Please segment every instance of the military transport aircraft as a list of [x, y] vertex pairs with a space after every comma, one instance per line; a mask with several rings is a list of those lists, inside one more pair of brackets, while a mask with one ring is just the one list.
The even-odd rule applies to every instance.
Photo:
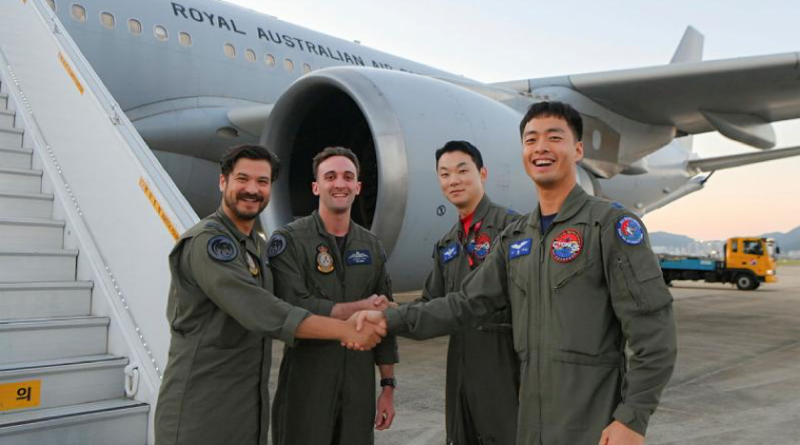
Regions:
[[[362, 160], [364, 191], [357, 202], [353, 218], [382, 238], [390, 259], [390, 270], [398, 288], [417, 288], [429, 265], [422, 261], [435, 239], [453, 223], [433, 172], [433, 151], [449, 139], [468, 139], [483, 149], [490, 175], [486, 190], [494, 200], [526, 213], [536, 205], [535, 191], [520, 165], [518, 123], [529, 104], [547, 99], [569, 102], [584, 115], [586, 156], [579, 170], [579, 182], [588, 192], [617, 200], [641, 215], [701, 189], [712, 171], [800, 154], [800, 147], [777, 149], [772, 122], [800, 117], [800, 58], [794, 53], [711, 61], [702, 61], [703, 35], [689, 27], [668, 65], [490, 84], [478, 82], [295, 25], [243, 8], [215, 0], [47, 0], [62, 24], [199, 215], [206, 215], [220, 203], [215, 184], [221, 149], [237, 143], [261, 141], [276, 151], [284, 162], [286, 173], [278, 180], [265, 221], [272, 229], [311, 212], [317, 206], [308, 184], [312, 181], [311, 157], [328, 144], [353, 148]], [[714, 131], [755, 148], [755, 152], [700, 160], [691, 148], [691, 135]]]

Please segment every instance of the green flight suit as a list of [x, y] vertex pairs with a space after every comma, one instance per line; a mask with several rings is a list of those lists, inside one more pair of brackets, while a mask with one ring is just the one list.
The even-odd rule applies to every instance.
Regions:
[[266, 242], [254, 233], [250, 236], [243, 235], [221, 209], [184, 232], [168, 258], [172, 279], [167, 306], [167, 317], [172, 333], [167, 365], [160, 388], [155, 416], [155, 438], [158, 445], [184, 444], [189, 445], [209, 444], [266, 445], [268, 437], [269, 402], [268, 383], [271, 364], [272, 337], [292, 345], [297, 326], [309, 315], [307, 310], [294, 307], [273, 295], [271, 271], [267, 266]]
[[[447, 360], [446, 391], [446, 427], [448, 444], [465, 445], [513, 444], [515, 439], [520, 367], [513, 345], [510, 307], [493, 315], [479, 327], [468, 327], [450, 336]], [[517, 213], [493, 203], [485, 194], [474, 212], [469, 232], [465, 234], [461, 221], [457, 221], [450, 231], [438, 241], [434, 250], [434, 267], [427, 279], [419, 302], [428, 301], [458, 290], [467, 274], [482, 263], [489, 251], [491, 244], [505, 227], [520, 217]]]
[[[302, 340], [284, 350], [274, 402], [272, 424], [274, 445], [295, 445], [372, 444], [374, 440], [374, 420], [376, 411], [375, 380], [375, 365], [395, 364], [398, 360], [396, 338], [388, 335], [373, 351], [349, 351], [335, 341]], [[312, 215], [302, 218], [275, 232], [269, 242], [270, 266], [274, 274], [276, 293], [288, 302], [318, 315], [330, 316], [334, 304], [361, 300], [374, 294], [385, 295], [391, 299], [391, 283], [385, 267], [386, 260], [380, 240], [368, 231], [352, 222], [341, 251], [334, 236], [327, 233], [317, 211]]]
[[[391, 332], [418, 338], [428, 338], [454, 332], [464, 325], [475, 325], [511, 305], [514, 345], [522, 365], [517, 445], [597, 445], [603, 429], [615, 419], [643, 435], [674, 368], [677, 348], [671, 296], [667, 288], [643, 227], [635, 216], [604, 200], [589, 196], [577, 185], [566, 199], [559, 213], [545, 234], [541, 235], [539, 210], [507, 227], [480, 268], [468, 276], [459, 292], [422, 304], [391, 308], [386, 312]], [[625, 341], [633, 352], [628, 362], [625, 358]]]

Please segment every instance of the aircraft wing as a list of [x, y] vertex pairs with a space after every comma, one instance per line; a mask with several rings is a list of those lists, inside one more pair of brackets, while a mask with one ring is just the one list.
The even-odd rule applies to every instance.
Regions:
[[698, 61], [651, 67], [499, 83], [493, 85], [530, 93], [541, 87], [562, 86], [576, 90], [602, 105], [633, 120], [650, 124], [675, 126], [682, 134], [696, 134], [716, 130], [731, 138], [758, 148], [771, 148], [776, 144], [770, 122], [800, 118], [800, 53], [781, 54], [710, 61]]
[[800, 146], [785, 148], [753, 153], [745, 153], [741, 154], [692, 160], [688, 161], [688, 167], [694, 169], [705, 172], [712, 172], [718, 170], [737, 167], [762, 162], [796, 156], [800, 155]]

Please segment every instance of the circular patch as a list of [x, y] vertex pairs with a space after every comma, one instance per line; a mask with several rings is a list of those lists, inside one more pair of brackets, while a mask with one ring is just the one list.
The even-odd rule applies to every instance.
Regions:
[[268, 244], [267, 255], [270, 258], [280, 255], [286, 248], [288, 243], [284, 235], [279, 233], [275, 233], [270, 239]]
[[641, 224], [636, 219], [626, 216], [619, 220], [616, 227], [618, 236], [626, 243], [630, 245], [638, 245], [644, 240], [644, 233]]
[[566, 263], [572, 261], [578, 256], [582, 249], [582, 238], [579, 232], [573, 229], [567, 229], [558, 234], [551, 244], [551, 253], [555, 261], [562, 263]]
[[491, 246], [491, 239], [488, 234], [484, 233], [480, 233], [476, 238], [474, 242], [474, 248], [473, 253], [477, 258], [482, 259], [486, 257], [490, 250]]
[[209, 256], [216, 260], [226, 262], [230, 261], [238, 256], [238, 248], [232, 239], [225, 235], [216, 235], [208, 241], [207, 249]]

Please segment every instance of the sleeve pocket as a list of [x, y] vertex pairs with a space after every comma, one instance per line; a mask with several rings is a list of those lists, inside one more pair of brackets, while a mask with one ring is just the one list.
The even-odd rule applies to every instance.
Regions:
[[630, 256], [625, 254], [618, 259], [618, 263], [623, 275], [628, 291], [635, 302], [640, 313], [647, 314], [656, 312], [668, 305], [672, 302], [672, 297], [663, 280], [660, 268], [653, 254], [648, 251], [641, 255]]

